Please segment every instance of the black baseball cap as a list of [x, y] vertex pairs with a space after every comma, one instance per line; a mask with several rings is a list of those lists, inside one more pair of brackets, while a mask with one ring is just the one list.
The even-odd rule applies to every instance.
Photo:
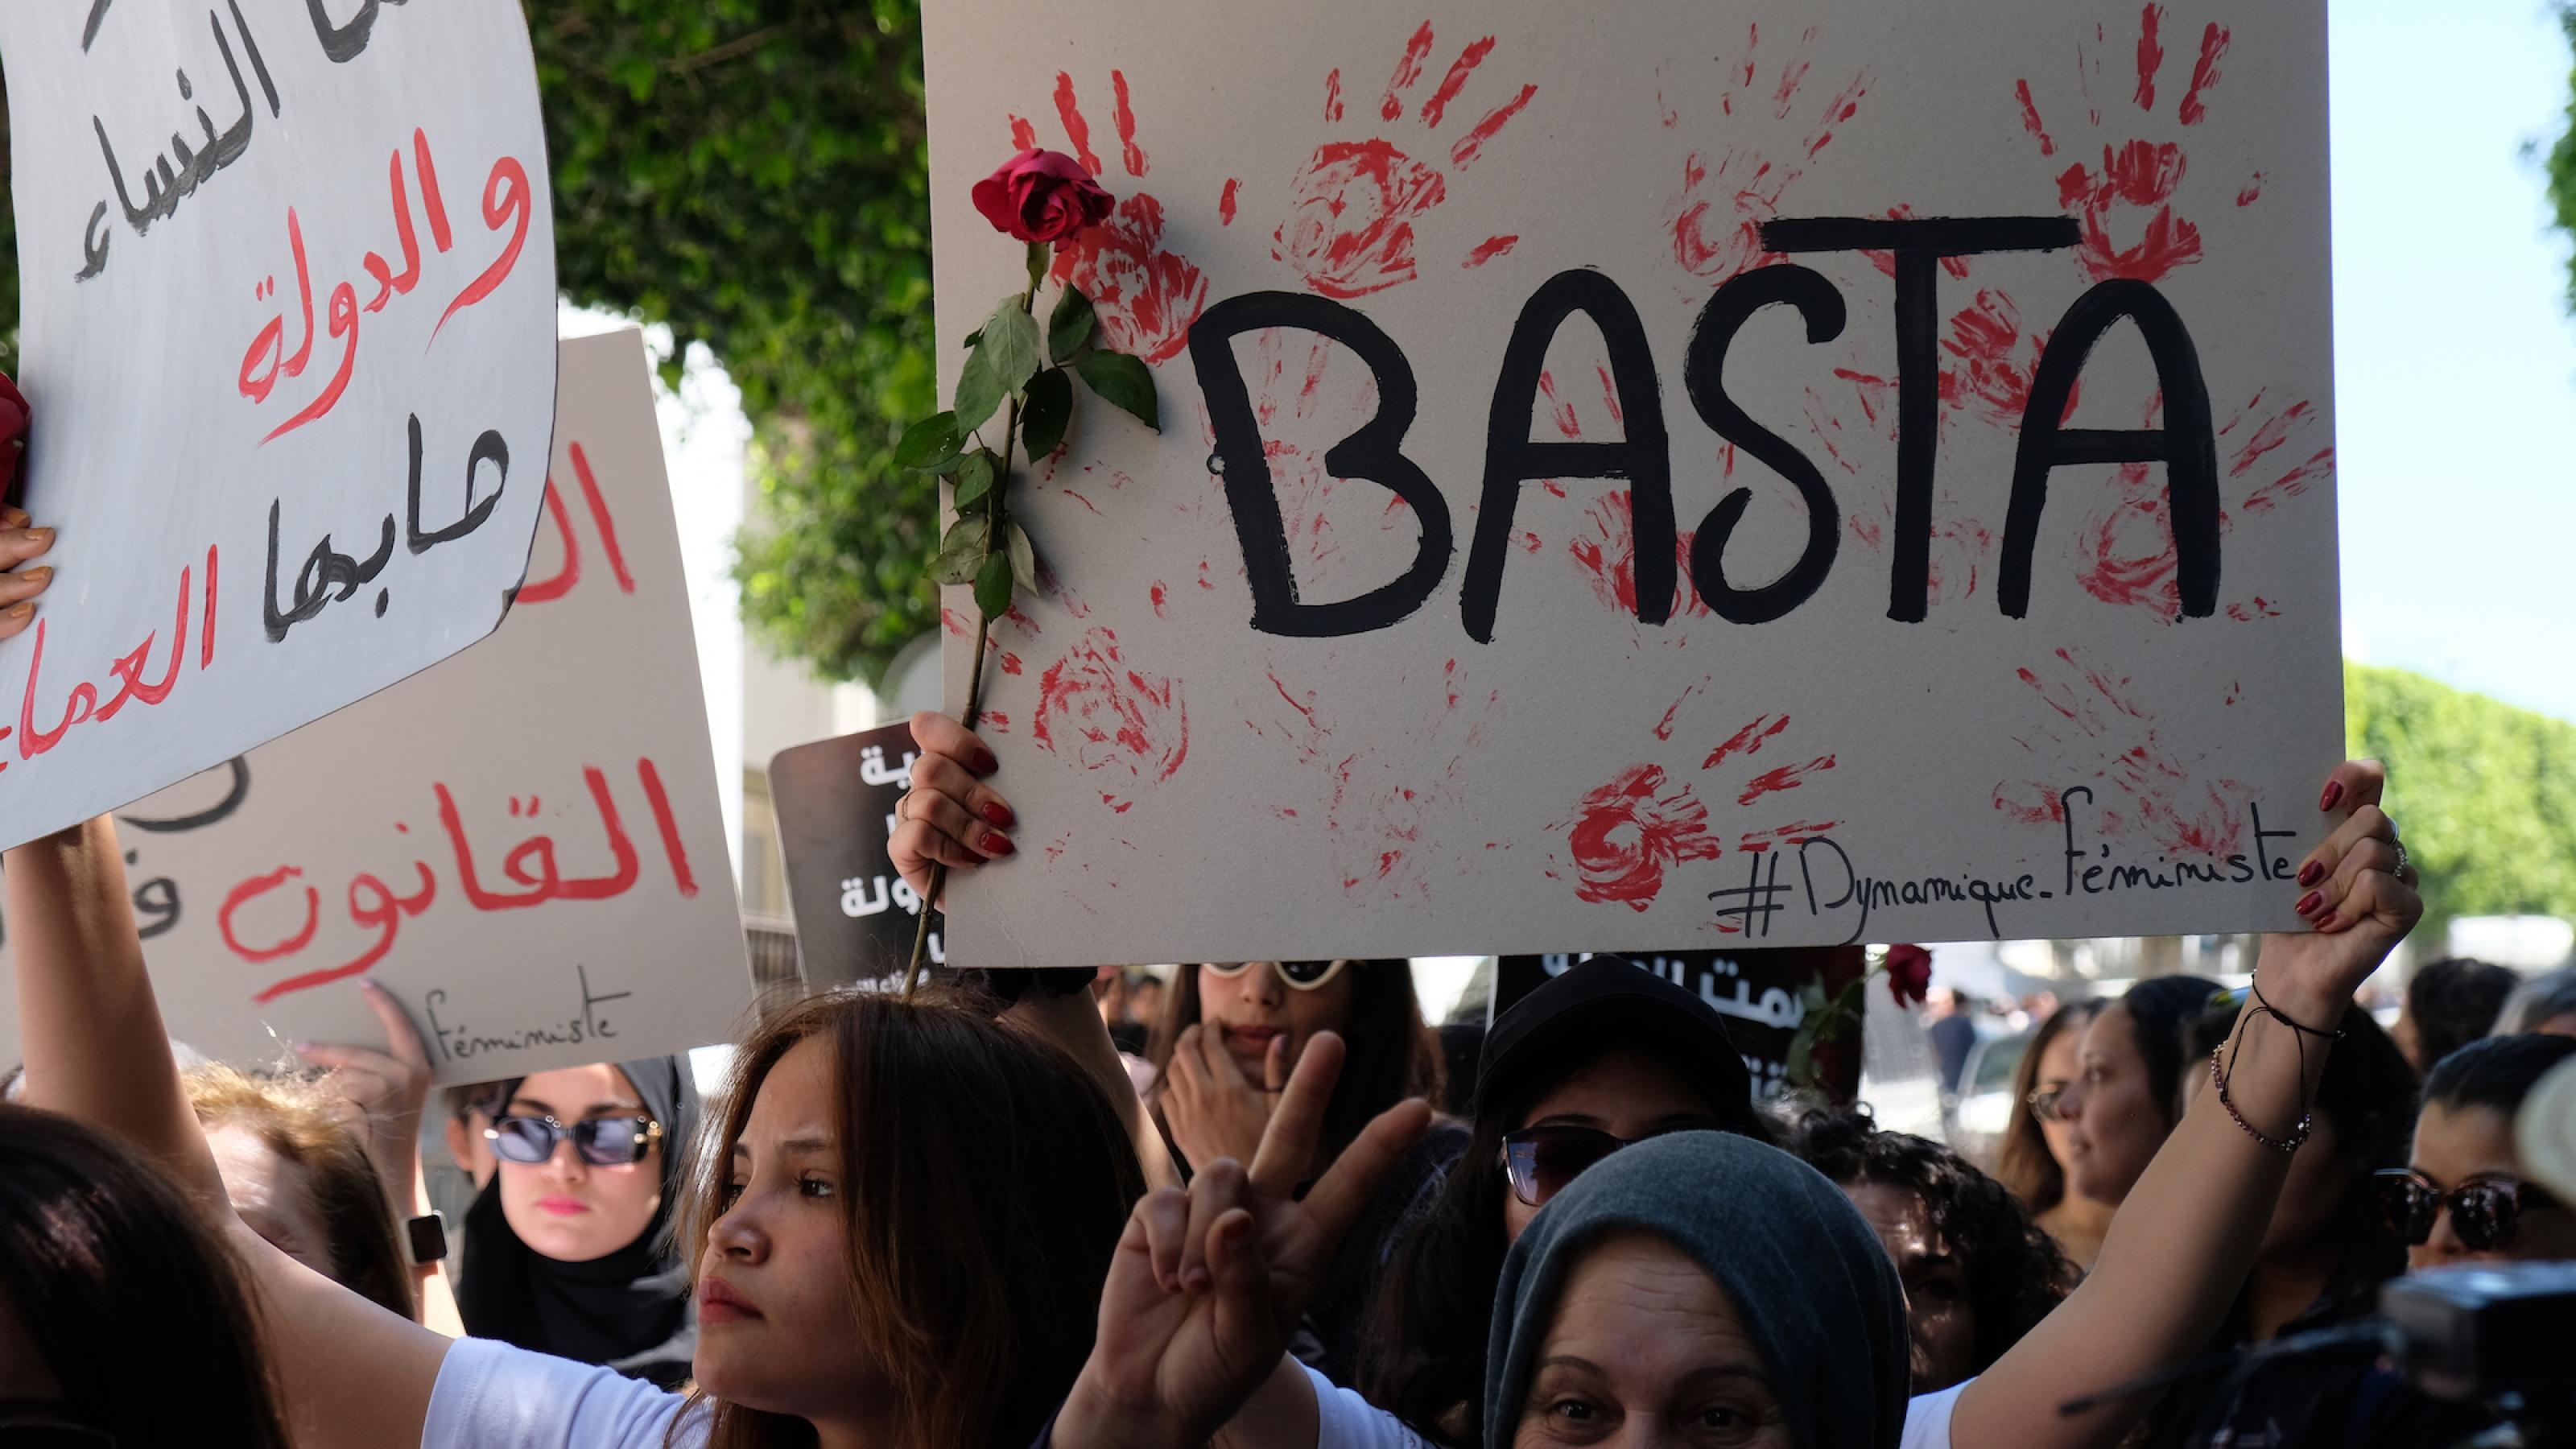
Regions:
[[1480, 1062], [1475, 1102], [1478, 1114], [1535, 1075], [1577, 1067], [1615, 1046], [1644, 1051], [1705, 1096], [1724, 1120], [1753, 1120], [1752, 1079], [1718, 1012], [1699, 996], [1622, 955], [1595, 955], [1549, 980], [1504, 1012], [1487, 1035]]

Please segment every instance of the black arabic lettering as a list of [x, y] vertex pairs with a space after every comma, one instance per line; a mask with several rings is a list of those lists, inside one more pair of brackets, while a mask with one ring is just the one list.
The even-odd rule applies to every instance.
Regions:
[[[458, 523], [426, 533], [421, 528], [422, 430], [417, 413], [409, 418], [409, 462], [407, 544], [410, 553], [420, 554], [437, 545], [470, 535], [487, 520], [505, 491], [509, 459], [508, 445], [497, 430], [486, 430], [476, 440], [468, 454], [465, 475], [465, 498], [468, 506]], [[491, 494], [477, 503], [474, 499], [474, 485], [482, 464], [495, 464], [500, 478]]]
[[[241, 108], [240, 118], [220, 134], [204, 106], [196, 107], [195, 116], [205, 140], [193, 146], [181, 132], [172, 132], [169, 155], [157, 156], [143, 174], [143, 203], [137, 206], [100, 117], [93, 115], [93, 127], [125, 218], [138, 236], [146, 234], [152, 223], [172, 215], [181, 201], [246, 152], [253, 133], [256, 110], [240, 60], [216, 13], [209, 9], [208, 20]], [[226, 0], [247, 56], [275, 118], [283, 111], [274, 83], [235, 0]], [[106, 218], [105, 201], [93, 213], [84, 236], [84, 267], [75, 280], [88, 280], [103, 271], [109, 242], [98, 226]], [[183, 69], [175, 74], [182, 100], [194, 100], [193, 87]], [[104, 3], [92, 15], [93, 26], [103, 13]]]
[[307, 0], [309, 13], [317, 36], [327, 57], [335, 63], [347, 63], [366, 50], [382, 4], [403, 4], [406, 0], [364, 0], [357, 14], [345, 25], [334, 25], [324, 7], [323, 0]]
[[[267, 580], [263, 601], [265, 629], [271, 642], [282, 642], [291, 626], [315, 617], [330, 603], [349, 600], [363, 586], [374, 581], [391, 559], [396, 527], [391, 514], [384, 517], [378, 550], [364, 561], [335, 551], [326, 532], [297, 573], [290, 607], [281, 611], [277, 597], [280, 521], [280, 503], [273, 500], [269, 525]], [[384, 600], [380, 594], [378, 612], [383, 613]]]
[[119, 823], [149, 833], [173, 834], [189, 832], [219, 823], [232, 815], [245, 803], [250, 785], [250, 774], [244, 757], [237, 756], [216, 768], [228, 771], [232, 781], [224, 798], [206, 810], [179, 817], [145, 818], [128, 815], [119, 815]]

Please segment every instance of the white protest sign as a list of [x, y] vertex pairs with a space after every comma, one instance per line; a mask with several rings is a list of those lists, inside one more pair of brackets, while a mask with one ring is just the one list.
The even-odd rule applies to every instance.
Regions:
[[[2325, 8], [1999, 0], [1933, 7], [1838, 1], [1213, 6], [1122, 0], [952, 0], [927, 10], [941, 363], [953, 380], [966, 331], [1020, 284], [1021, 252], [974, 213], [969, 186], [1023, 145], [1076, 154], [1121, 200], [1056, 266], [1098, 301], [1106, 341], [1155, 365], [1162, 436], [1088, 400], [1070, 448], [1014, 493], [1046, 575], [997, 630], [988, 729], [1022, 825], [1018, 856], [951, 887], [952, 959], [977, 965], [1751, 946], [2286, 927], [2341, 732], [2326, 223]], [[972, 601], [951, 591], [950, 700], [962, 700]]]
[[[376, 1041], [382, 1035], [348, 978], [371, 975], [410, 1010], [441, 1081], [480, 1080], [605, 1059], [627, 1059], [727, 1039], [751, 998], [746, 948], [730, 871], [694, 648], [687, 591], [640, 334], [630, 331], [564, 343], [556, 455], [530, 579], [506, 625], [487, 641], [420, 676], [119, 813], [138, 922], [168, 1029], [206, 1054], [239, 1061], [274, 1060], [288, 1041]], [[16, 1055], [9, 1000], [0, 996], [0, 1064]]]
[[526, 569], [554, 409], [555, 269], [548, 166], [526, 25], [514, 0], [452, 0], [394, 8], [367, 0], [91, 0], [0, 6], [0, 59], [6, 59], [21, 292], [22, 384], [32, 411], [26, 506], [60, 536], [48, 559], [59, 576], [29, 628], [0, 649], [0, 842], [15, 843], [131, 801], [376, 691], [467, 646], [497, 625]]

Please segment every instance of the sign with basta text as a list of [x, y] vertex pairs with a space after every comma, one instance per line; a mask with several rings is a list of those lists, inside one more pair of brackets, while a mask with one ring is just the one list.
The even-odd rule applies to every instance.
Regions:
[[554, 414], [556, 292], [548, 164], [525, 19], [513, 0], [71, 0], [0, 6], [22, 308], [19, 367], [32, 418], [23, 504], [59, 537], [47, 559], [59, 578], [25, 631], [0, 647], [0, 844], [53, 831], [206, 769], [446, 658], [495, 628], [524, 579]]
[[[1021, 252], [973, 211], [970, 184], [1026, 146], [1075, 155], [1118, 199], [1053, 265], [1096, 302], [1101, 343], [1147, 359], [1161, 396], [1160, 436], [1091, 400], [1012, 498], [1039, 554], [1039, 583], [996, 628], [985, 731], [1022, 824], [1017, 854], [950, 885], [951, 957], [984, 966], [1497, 952], [1657, 951], [2287, 928], [2341, 726], [2327, 243], [2326, 6], [1986, 0], [1932, 7], [1826, 0], [1197, 5], [1129, 0], [956, 0], [926, 9], [941, 375], [953, 384], [966, 334], [1021, 285]], [[962, 702], [973, 601], [950, 591], [949, 699]]]
[[[601, 1060], [631, 1059], [727, 1039], [750, 1003], [750, 977], [717, 790], [683, 568], [641, 335], [630, 330], [562, 343], [562, 405], [552, 477], [530, 476], [544, 512], [530, 578], [507, 624], [490, 639], [412, 680], [118, 812], [137, 924], [169, 1031], [211, 1057], [274, 1064], [293, 1041], [381, 1043], [352, 978], [372, 976], [410, 1012], [441, 1082], [470, 1082]], [[0, 1067], [16, 1057], [8, 998], [0, 995]]]

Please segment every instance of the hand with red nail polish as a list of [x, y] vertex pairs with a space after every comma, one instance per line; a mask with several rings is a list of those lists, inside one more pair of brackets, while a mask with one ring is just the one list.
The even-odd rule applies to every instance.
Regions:
[[950, 871], [968, 871], [1017, 852], [1006, 833], [1018, 824], [1016, 814], [1004, 799], [979, 778], [996, 772], [999, 762], [988, 746], [958, 721], [938, 712], [916, 714], [909, 723], [918, 752], [888, 851], [895, 866], [916, 892], [928, 895], [933, 865], [944, 864]]
[[2296, 879], [2305, 892], [2293, 907], [2306, 929], [2265, 936], [2257, 967], [2267, 999], [2295, 1021], [2332, 1021], [2349, 1006], [2353, 993], [2421, 917], [2423, 904], [2413, 889], [2397, 878], [2397, 827], [2380, 806], [2386, 774], [2376, 761], [2360, 760], [2339, 765], [2320, 790], [2320, 809], [2336, 818], [2329, 834], [2300, 867]]
[[[54, 577], [54, 569], [33, 563], [51, 549], [56, 531], [48, 527], [34, 527], [29, 513], [14, 506], [0, 507], [0, 642], [21, 633], [32, 623], [36, 598], [48, 589]], [[12, 490], [24, 445], [27, 411], [23, 398], [6, 376], [0, 376], [0, 496]]]

